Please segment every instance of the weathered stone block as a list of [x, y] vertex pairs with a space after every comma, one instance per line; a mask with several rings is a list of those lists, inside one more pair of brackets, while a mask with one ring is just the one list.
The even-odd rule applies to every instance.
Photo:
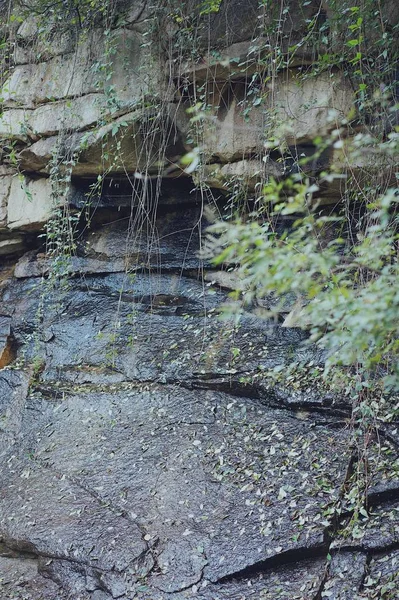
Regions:
[[329, 129], [339, 126], [343, 118], [347, 116], [353, 105], [353, 90], [349, 81], [345, 80], [343, 74], [338, 71], [323, 73], [300, 82], [298, 75], [304, 76], [298, 71], [292, 70], [281, 74], [271, 87], [266, 101], [268, 109], [273, 116], [274, 125], [271, 129], [281, 130], [288, 144], [295, 144], [305, 141], [311, 141], [316, 137], [327, 133]]
[[0, 176], [0, 229], [6, 226], [7, 218], [7, 205], [8, 199], [11, 183], [12, 177], [9, 175]]
[[9, 229], [39, 229], [51, 216], [54, 204], [52, 196], [51, 183], [49, 179], [30, 180], [25, 177], [21, 182], [20, 178], [14, 178], [11, 185], [10, 194], [10, 201], [8, 205], [8, 225]]
[[243, 160], [225, 164], [212, 164], [204, 166], [204, 175], [206, 183], [211, 187], [231, 191], [235, 183], [239, 183], [240, 186], [248, 191], [253, 191], [258, 183], [264, 182], [266, 178], [271, 176], [277, 178], [281, 177], [283, 173], [282, 168], [275, 161], [271, 160], [266, 161], [245, 159]]
[[55, 100], [96, 92], [99, 86], [96, 86], [96, 77], [94, 71], [90, 69], [101, 41], [101, 33], [96, 31], [86, 40], [78, 43], [74, 53], [55, 57], [48, 61], [40, 62], [34, 62], [16, 67], [8, 81], [5, 83], [3, 93], [5, 105], [10, 107], [17, 106], [34, 107], [39, 104]]
[[67, 129], [73, 131], [82, 130], [94, 125], [103, 116], [106, 99], [103, 94], [91, 94], [86, 96], [74, 99], [45, 104], [35, 109], [11, 109], [4, 112], [0, 118], [0, 137], [8, 139], [26, 140], [30, 139], [37, 140], [42, 136], [53, 136], [61, 130]]
[[242, 83], [225, 84], [220, 93], [217, 89], [220, 87], [216, 84], [208, 89], [209, 101], [214, 107], [215, 118], [207, 121], [204, 133], [205, 141], [205, 146], [208, 152], [219, 161], [225, 163], [248, 157], [260, 151], [263, 147], [266, 121], [263, 110], [257, 106], [246, 112], [246, 86]]
[[125, 115], [108, 124], [93, 131], [80, 140], [77, 147], [81, 149], [79, 153], [79, 160], [73, 169], [74, 175], [84, 176], [97, 175], [105, 171], [120, 172], [131, 171], [137, 169], [139, 165], [142, 151], [142, 139], [139, 133], [141, 113], [136, 112]]
[[[52, 136], [40, 139], [36, 142], [22, 150], [19, 155], [19, 165], [22, 170], [27, 171], [41, 171], [45, 169], [52, 157], [56, 149], [58, 142], [58, 136]], [[76, 143], [75, 145], [72, 140], [69, 144], [69, 149], [74, 150]], [[74, 138], [78, 136], [80, 137], [84, 134], [75, 134]]]
[[340, 72], [326, 73], [311, 77], [300, 83], [297, 70], [288, 70], [279, 74], [259, 97], [248, 96], [246, 86], [242, 83], [226, 84], [222, 92], [218, 94], [218, 83], [208, 89], [208, 102], [214, 105], [214, 120], [211, 116], [205, 127], [205, 147], [209, 154], [223, 163], [231, 162], [250, 157], [263, 151], [266, 140], [277, 137], [289, 145], [312, 142], [315, 137], [327, 133], [330, 129], [338, 126], [351, 109], [353, 100], [353, 90]]
[[14, 64], [18, 65], [23, 64], [34, 63], [40, 60], [48, 60], [55, 56], [65, 54], [73, 51], [76, 39], [76, 28], [61, 31], [57, 31], [57, 23], [48, 24], [49, 28], [47, 32], [40, 31], [40, 24], [37, 15], [32, 15], [24, 20], [18, 29], [16, 37], [16, 42], [14, 50]]
[[24, 240], [22, 236], [12, 236], [14, 237], [3, 239], [5, 240], [0, 240], [0, 256], [10, 255], [15, 253], [20, 252], [24, 249]]
[[[210, 49], [201, 57], [201, 61], [194, 64], [189, 60], [177, 65], [177, 75], [183, 79], [187, 79], [200, 84], [211, 81], [219, 82], [239, 80], [260, 72], [260, 64], [270, 61], [270, 39], [262, 36], [254, 40], [238, 42], [221, 49], [216, 53]], [[312, 64], [313, 60], [306, 47], [299, 47], [289, 61], [290, 67]], [[176, 69], [176, 62], [172, 60], [168, 68], [172, 70]]]
[[[275, 35], [278, 40], [287, 46], [301, 40], [307, 34], [307, 25], [311, 19], [321, 12], [320, 1], [312, 0], [304, 3], [299, 0], [285, 0], [284, 5], [272, 2], [263, 5], [257, 0], [230, 0], [221, 3], [219, 11], [208, 14], [202, 14], [199, 21], [198, 43], [205, 47], [219, 47], [256, 38], [265, 31], [271, 36]], [[203, 9], [203, 5], [195, 0], [189, 0], [186, 4], [186, 14], [197, 14]]]
[[[19, 156], [21, 169], [29, 171], [38, 171], [47, 172], [49, 162], [57, 149], [61, 147], [61, 153], [69, 156], [75, 152], [77, 160], [72, 169], [73, 176], [96, 176], [106, 171], [114, 174], [147, 170], [158, 173], [163, 155], [169, 160], [185, 152], [180, 143], [175, 129], [167, 117], [158, 119], [158, 133], [164, 133], [156, 136], [151, 145], [146, 145], [145, 140], [146, 133], [145, 122], [148, 116], [141, 110], [137, 110], [115, 119], [107, 124], [86, 133], [74, 133], [63, 137], [53, 136], [41, 139], [30, 146], [22, 150]], [[155, 119], [150, 124], [150, 129], [154, 127]]]
[[97, 29], [89, 33], [86, 38], [78, 41], [74, 53], [57, 56], [47, 61], [17, 66], [3, 86], [2, 94], [5, 106], [9, 107], [22, 106], [30, 108], [49, 101], [75, 97], [103, 91], [116, 102], [135, 103], [144, 95], [161, 91], [161, 70], [159, 62], [142, 48], [143, 37], [136, 32], [125, 29], [116, 30], [107, 45], [103, 30]]

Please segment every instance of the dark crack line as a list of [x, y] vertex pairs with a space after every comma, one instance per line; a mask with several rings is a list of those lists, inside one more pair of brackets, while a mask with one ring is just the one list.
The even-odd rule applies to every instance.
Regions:
[[197, 580], [188, 584], [185, 586], [180, 587], [176, 590], [172, 591], [166, 591], [154, 584], [153, 583], [153, 587], [159, 591], [168, 595], [170, 595], [174, 594], [178, 592], [183, 592], [189, 590], [195, 585], [200, 584], [204, 577], [204, 572], [206, 567], [208, 564], [206, 553], [204, 551], [204, 555], [205, 563], [201, 568], [201, 570]]
[[[75, 559], [67, 555], [58, 555], [39, 551], [35, 545], [28, 541], [28, 545], [32, 547], [30, 551], [26, 550], [15, 549], [14, 544], [17, 546], [21, 544], [17, 539], [15, 541], [5, 534], [0, 534], [3, 539], [8, 539], [8, 542], [2, 542], [3, 548], [9, 552], [12, 556], [5, 558], [16, 558], [24, 560], [29, 559], [33, 559], [38, 561], [38, 573], [45, 577], [49, 578], [56, 583], [59, 587], [63, 587], [50, 575], [47, 569], [43, 569], [40, 564], [40, 559], [49, 559], [53, 561], [63, 561], [76, 566], [83, 570], [87, 569], [91, 569], [98, 574], [105, 574], [124, 573], [115, 571], [114, 567], [107, 569], [92, 564], [86, 560]], [[131, 560], [139, 561], [145, 558], [146, 554], [150, 553], [153, 558], [154, 566], [151, 567], [146, 575], [147, 578], [153, 570], [156, 564], [156, 560], [149, 548]], [[102, 587], [97, 588], [109, 592], [102, 583]], [[21, 543], [26, 545], [26, 541]]]
[[342, 408], [334, 408], [314, 403], [292, 402], [288, 403], [283, 399], [279, 400], [277, 395], [274, 399], [267, 399], [261, 396], [263, 391], [256, 386], [251, 386], [240, 384], [235, 382], [217, 381], [210, 382], [193, 380], [184, 381], [174, 380], [174, 383], [178, 383], [184, 388], [191, 390], [198, 389], [223, 392], [234, 397], [253, 399], [261, 405], [261, 406], [285, 411], [296, 419], [295, 412], [301, 410], [322, 417], [326, 415], [338, 417], [336, 421], [315, 421], [315, 426], [346, 427], [346, 422], [342, 420], [342, 417], [348, 418], [350, 415], [350, 410], [345, 410]]
[[368, 549], [367, 551], [372, 559], [378, 558], [385, 555], [388, 552], [392, 552], [398, 550], [399, 550], [399, 541], [396, 541], [383, 547], [377, 548], [370, 550]]
[[[41, 558], [63, 561], [82, 567], [87, 567], [92, 568], [103, 573], [114, 573], [113, 569], [105, 569], [98, 566], [94, 566], [88, 563], [83, 560], [75, 559], [67, 555], [60, 555], [39, 551], [36, 546], [30, 542], [27, 544], [32, 546], [32, 551], [18, 549], [18, 547], [21, 543], [26, 545], [26, 542], [15, 540], [15, 541], [6, 534], [2, 534], [3, 539], [9, 540], [4, 542], [3, 543], [3, 547], [11, 553], [17, 553], [17, 555], [23, 559], [33, 558], [38, 560]], [[17, 547], [14, 549], [14, 542]]]
[[14, 391], [16, 387], [20, 387], [22, 384], [21, 382], [13, 384], [8, 381], [4, 376], [0, 376], [0, 380], [4, 382], [12, 391]]
[[318, 589], [313, 599], [311, 600], [322, 600], [322, 594], [324, 590], [326, 584], [329, 578], [329, 566], [327, 562], [326, 564], [324, 574], [320, 582], [319, 588]]
[[399, 541], [394, 541], [392, 543], [371, 548], [363, 545], [361, 543], [357, 544], [353, 544], [343, 545], [338, 548], [334, 548], [333, 551], [352, 552], [360, 552], [364, 554], [370, 555], [373, 559], [380, 556], [384, 556], [388, 553], [399, 550]]
[[[384, 438], [388, 441], [398, 449], [399, 449], [399, 440], [398, 440], [388, 431], [387, 431], [380, 427], [377, 427], [376, 430], [377, 435], [378, 435]], [[398, 426], [399, 428], [399, 423]]]
[[[333, 541], [341, 524], [341, 521], [350, 517], [353, 513], [353, 511], [336, 511], [335, 515], [331, 518], [330, 524], [324, 531], [324, 540], [329, 543]], [[357, 450], [353, 449], [349, 459], [347, 468], [341, 487], [338, 497], [335, 502], [335, 506], [338, 507], [342, 502], [345, 496], [346, 491], [358, 460]]]
[[248, 580], [264, 573], [271, 569], [282, 567], [295, 563], [299, 563], [309, 559], [322, 558], [326, 558], [329, 550], [329, 544], [324, 542], [320, 544], [310, 547], [304, 547], [288, 550], [270, 558], [259, 561], [236, 572], [226, 575], [212, 583], [222, 584], [239, 580]]
[[[34, 391], [39, 392], [46, 399], [54, 399], [54, 387], [56, 392], [60, 394], [67, 394], [71, 395], [84, 394], [95, 392], [102, 394], [113, 394], [117, 391], [125, 391], [135, 389], [142, 391], [142, 386], [147, 386], [164, 385], [164, 383], [153, 380], [147, 380], [137, 381], [128, 379], [114, 383], [104, 383], [98, 384], [89, 382], [77, 383], [72, 383], [65, 382], [65, 384], [60, 386], [58, 382], [53, 381], [43, 382], [36, 385]], [[117, 374], [124, 375], [120, 370], [113, 369], [112, 373]], [[56, 382], [58, 387], [55, 387]], [[123, 386], [127, 386], [125, 389]]]
[[[318, 591], [315, 597], [311, 600], [322, 600], [323, 596], [323, 592], [325, 588], [326, 584], [330, 579], [330, 563], [326, 563], [325, 574], [321, 583]], [[357, 591], [360, 591], [365, 580], [367, 573], [368, 567], [370, 563], [371, 559], [371, 555], [367, 553], [362, 551], [361, 553], [365, 556], [366, 560], [363, 571], [361, 580], [358, 585]], [[336, 550], [334, 549], [330, 550], [330, 553], [334, 556], [345, 554], [352, 555], [353, 552], [345, 548]], [[359, 553], [359, 550], [355, 551]]]
[[372, 558], [372, 554], [366, 554], [366, 562], [363, 571], [361, 580], [359, 583], [358, 587], [358, 591], [361, 592], [362, 588], [364, 587], [364, 583], [366, 579], [369, 569]]
[[[129, 29], [129, 27], [133, 26], [137, 23], [140, 22], [140, 18], [141, 18], [144, 12], [147, 7], [147, 2], [144, 2], [139, 13], [135, 19], [128, 24], [127, 28]], [[153, 16], [152, 14], [151, 16]]]
[[15, 549], [11, 547], [6, 543], [0, 540], [0, 557], [8, 559], [18, 559], [24, 560], [33, 559], [37, 560], [38, 556], [35, 552], [31, 552], [27, 550], [21, 550]]
[[[156, 562], [152, 547], [145, 541], [145, 536], [147, 532], [143, 525], [130, 517], [126, 509], [105, 498], [103, 498], [80, 480], [73, 476], [68, 476], [52, 466], [47, 464], [35, 457], [33, 460], [37, 465], [43, 469], [49, 470], [58, 476], [63, 478], [71, 484], [76, 486], [84, 491], [98, 503], [102, 508], [107, 509], [118, 517], [122, 518], [136, 527], [141, 534], [142, 540], [146, 547], [144, 551], [132, 559], [138, 561], [144, 557], [148, 552], [152, 557], [155, 564]], [[109, 572], [103, 568], [102, 571]], [[151, 572], [154, 567], [152, 567], [149, 572]], [[96, 569], [98, 567], [92, 567]]]
[[[365, 498], [366, 506], [370, 509], [376, 506], [397, 500], [399, 501], [399, 485], [398, 487], [388, 488], [378, 491], [368, 491]], [[337, 532], [342, 525], [342, 522], [351, 518], [354, 513], [354, 509], [350, 510], [338, 511], [332, 518], [329, 526], [325, 528], [324, 536], [326, 541], [333, 541], [336, 537]], [[352, 477], [359, 459], [358, 451], [355, 447], [352, 452], [342, 486], [336, 504], [337, 507], [343, 501]], [[359, 545], [357, 548], [366, 553], [367, 549]]]
[[[313, 426], [319, 427], [344, 428], [347, 424], [343, 418], [349, 418], [350, 412], [340, 408], [335, 408], [328, 406], [323, 407], [318, 404], [296, 402], [288, 404], [282, 399], [267, 400], [261, 396], [261, 391], [255, 386], [243, 385], [235, 382], [221, 381], [206, 382], [195, 379], [182, 380], [175, 378], [171, 378], [164, 380], [158, 380], [154, 379], [139, 381], [132, 379], [128, 379], [117, 384], [118, 386], [129, 385], [140, 391], [141, 387], [146, 385], [163, 387], [169, 385], [173, 385], [191, 391], [198, 389], [224, 393], [233, 397], [254, 400], [263, 407], [284, 411], [293, 418], [297, 419], [296, 412], [301, 410], [314, 416], [319, 415], [321, 419], [312, 421]], [[94, 384], [87, 382], [80, 384], [59, 386], [56, 392], [69, 394], [90, 393], [100, 387], [99, 393], [115, 393], [115, 384]], [[35, 391], [40, 392], [45, 398], [54, 397], [52, 389], [55, 382], [49, 382], [45, 384], [35, 385]], [[323, 421], [326, 416], [336, 417], [336, 420]], [[122, 375], [121, 371], [113, 371]], [[199, 422], [194, 424], [203, 424]]]
[[367, 496], [367, 503], [369, 507], [371, 507], [388, 502], [399, 500], [399, 487], [392, 487], [394, 488], [389, 488], [379, 491], [374, 491], [376, 492], [371, 491]]

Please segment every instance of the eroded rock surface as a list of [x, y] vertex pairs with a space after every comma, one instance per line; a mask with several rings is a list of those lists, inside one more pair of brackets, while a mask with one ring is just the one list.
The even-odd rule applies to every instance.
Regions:
[[[116, 598], [158, 600], [198, 597], [204, 600], [322, 598], [370, 598], [381, 582], [394, 582], [398, 539], [397, 501], [399, 486], [397, 448], [387, 439], [371, 455], [370, 514], [350, 530], [353, 537], [336, 533], [350, 518], [352, 507], [342, 505], [342, 521], [338, 525], [335, 509], [341, 505], [344, 485], [353, 470], [354, 455], [348, 426], [349, 408], [345, 400], [318, 395], [316, 390], [282, 390], [258, 377], [259, 370], [291, 362], [293, 357], [319, 360], [310, 347], [304, 346], [305, 334], [247, 312], [239, 327], [216, 317], [229, 292], [216, 272], [198, 258], [199, 237], [205, 224], [200, 206], [193, 205], [183, 213], [176, 206], [162, 207], [154, 227], [135, 235], [129, 217], [82, 232], [78, 255], [70, 261], [68, 285], [61, 290], [41, 275], [49, 272], [49, 260], [34, 250], [20, 260], [14, 278], [4, 283], [0, 308], [5, 336], [12, 335], [21, 367], [0, 370], [1, 409], [0, 584], [7, 598], [101, 600]], [[205, 280], [200, 276], [204, 267], [209, 271]]]
[[[354, 600], [396, 597], [399, 567], [399, 485], [398, 424], [386, 423], [367, 443], [367, 488], [356, 489], [362, 454], [354, 441], [348, 397], [332, 395], [299, 370], [283, 385], [269, 376], [276, 365], [284, 372], [294, 360], [318, 368], [323, 361], [299, 327], [301, 298], [254, 300], [240, 320], [218, 318], [231, 290], [239, 288], [233, 271], [216, 270], [200, 254], [210, 203], [214, 212], [226, 210], [224, 191], [247, 197], [271, 176], [279, 182], [305, 158], [303, 172], [312, 178], [340, 161], [347, 144], [315, 154], [314, 138], [337, 127], [353, 110], [353, 84], [339, 67], [300, 78], [315, 58], [308, 43], [308, 23], [329, 20], [336, 53], [354, 33], [334, 30], [334, 12], [319, 1], [275, 3], [272, 11], [260, 10], [258, 1], [223, 0], [217, 13], [199, 14], [198, 3], [187, 2], [154, 43], [161, 7], [145, 1], [114, 3], [123, 18], [110, 21], [106, 36], [98, 14], [86, 33], [51, 22], [44, 36], [37, 16], [6, 21], [10, 3], [0, 1], [0, 31], [10, 46], [9, 54], [0, 55], [2, 98], [0, 129], [0, 598], [6, 600], [189, 600]], [[175, 42], [178, 20], [196, 24], [196, 53], [193, 60], [179, 55]], [[201, 140], [195, 137], [187, 108], [200, 100], [208, 107]], [[184, 154], [199, 147], [202, 153], [201, 190], [194, 191], [197, 172], [185, 169]], [[389, 31], [397, 25], [396, 2], [380, 2], [379, 20]], [[372, 162], [388, 182], [392, 180], [371, 151], [351, 164], [358, 173]], [[279, 71], [269, 78], [270, 48], [279, 48]], [[283, 323], [263, 316], [277, 301]], [[329, 188], [329, 197], [315, 201], [334, 204], [343, 192]], [[282, 141], [272, 152], [266, 151], [265, 140], [276, 135]], [[295, 55], [288, 60], [289, 48], [296, 43]], [[47, 248], [42, 229], [48, 227]], [[320, 39], [319, 52], [327, 51]]]
[[[276, 4], [268, 8], [257, 1], [223, 0], [217, 10], [206, 11], [207, 4], [195, 1], [181, 3], [179, 16], [162, 3], [114, 1], [106, 27], [100, 16], [91, 14], [92, 23], [69, 23], [70, 11], [65, 5], [64, 17], [40, 17], [40, 11], [21, 12], [18, 0], [4, 7], [4, 41], [0, 58], [2, 111], [0, 115], [0, 228], [0, 255], [13, 255], [28, 247], [27, 239], [14, 236], [45, 224], [59, 207], [60, 193], [55, 182], [61, 178], [66, 186], [71, 176], [95, 178], [105, 172], [111, 175], [179, 177], [191, 181], [181, 161], [187, 152], [202, 148], [201, 183], [231, 193], [240, 189], [253, 195], [270, 177], [280, 180], [298, 170], [317, 179], [320, 190], [318, 203], [333, 204], [340, 200], [349, 160], [350, 175], [361, 178], [365, 168], [374, 168], [396, 183], [390, 169], [375, 164], [375, 153], [358, 158], [347, 148], [317, 150], [313, 143], [355, 116], [355, 86], [343, 67], [311, 69], [317, 55], [332, 51], [321, 32], [328, 31], [330, 47], [350, 46], [350, 27], [339, 24], [337, 3], [286, 1], [283, 10]], [[382, 115], [370, 115], [370, 132], [386, 136], [397, 124], [397, 84]], [[394, 32], [398, 25], [395, 1], [381, 2], [376, 13], [384, 32]], [[331, 182], [319, 176], [328, 168], [341, 176]], [[312, 47], [308, 24], [321, 29]], [[344, 14], [356, 11], [357, 5], [343, 9]], [[364, 24], [372, 38], [369, 20]], [[271, 139], [277, 140], [271, 151], [269, 145]], [[208, 108], [198, 112], [201, 103]], [[199, 131], [194, 123], [201, 120]]]

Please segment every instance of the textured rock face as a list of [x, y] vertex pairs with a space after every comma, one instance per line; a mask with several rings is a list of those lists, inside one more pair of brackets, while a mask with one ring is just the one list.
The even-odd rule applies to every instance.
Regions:
[[[304, 356], [318, 361], [311, 348], [303, 347], [305, 335], [248, 313], [239, 328], [216, 317], [217, 309], [225, 300], [229, 281], [214, 272], [197, 258], [201, 228], [205, 226], [200, 205], [189, 210], [174, 205], [163, 207], [151, 228], [137, 236], [131, 220], [114, 213], [115, 224], [99, 225], [82, 236], [67, 289], [58, 292], [40, 275], [50, 268], [49, 260], [35, 251], [20, 260], [13, 277], [4, 283], [0, 308], [4, 338], [11, 336], [25, 367], [0, 370], [1, 428], [0, 562], [2, 595], [8, 598], [109, 600], [113, 598], [160, 600], [197, 597], [203, 600], [317, 598], [371, 598], [380, 581], [392, 582], [397, 575], [398, 516], [396, 502], [399, 487], [397, 447], [387, 439], [370, 454], [370, 517], [359, 521], [353, 538], [340, 537], [338, 531], [351, 515], [350, 509], [337, 521], [335, 509], [341, 505], [344, 486], [348, 485], [355, 458], [347, 425], [349, 409], [344, 400], [327, 398], [312, 391], [281, 390], [255, 374]], [[205, 267], [207, 283], [197, 276]]]
[[[286, 165], [312, 148], [314, 138], [334, 129], [352, 111], [354, 99], [352, 83], [339, 68], [302, 78], [303, 70], [308, 69], [314, 59], [314, 50], [309, 47], [307, 29], [312, 18], [322, 25], [328, 16], [330, 27], [337, 27], [334, 3], [325, 7], [318, 2], [287, 2], [282, 12], [276, 7], [262, 9], [257, 1], [247, 3], [225, 0], [217, 13], [199, 14], [198, 2], [189, 2], [181, 6], [182, 18], [197, 22], [196, 60], [187, 61], [176, 56], [178, 32], [171, 22], [162, 33], [161, 48], [156, 48], [150, 33], [159, 25], [161, 10], [145, 2], [118, 3], [119, 18], [105, 31], [95, 19], [93, 28], [85, 31], [49, 20], [44, 28], [39, 15], [32, 14], [21, 23], [16, 18], [8, 27], [11, 44], [4, 71], [1, 94], [0, 137], [4, 142], [3, 161], [24, 172], [47, 176], [56, 163], [76, 177], [96, 177], [105, 171], [111, 174], [147, 173], [166, 177], [187, 176], [178, 163], [185, 152], [199, 145], [207, 162], [202, 171], [202, 183], [230, 192], [239, 180], [250, 192], [270, 177], [280, 179], [287, 174]], [[43, 207], [34, 207], [26, 194], [26, 218], [20, 218], [24, 203], [16, 184], [11, 192], [20, 213], [10, 205], [10, 214], [6, 217], [10, 179], [0, 175], [0, 228], [22, 229], [41, 223], [49, 217], [50, 195], [43, 189]], [[208, 107], [202, 136], [194, 135], [186, 109], [199, 101]], [[336, 162], [338, 170], [343, 166], [333, 153], [326, 152], [322, 161], [316, 158], [303, 168], [309, 174], [317, 174]], [[380, 20], [389, 30], [395, 27], [396, 14], [389, 1], [380, 5]], [[272, 137], [280, 140], [274, 156], [269, 155], [264, 142]], [[336, 202], [341, 190], [331, 186], [323, 202]], [[334, 41], [345, 45], [347, 32], [337, 29]], [[273, 50], [280, 47], [278, 72], [274, 73]], [[355, 163], [352, 168], [360, 174], [364, 166]], [[296, 44], [295, 54], [288, 59], [289, 48]], [[10, 254], [18, 246], [9, 243]], [[32, 187], [47, 186], [45, 180]]]
[[351, 108], [353, 100], [353, 92], [349, 83], [338, 73], [319, 76], [311, 79], [304, 84], [299, 82], [297, 71], [291, 70], [275, 78], [265, 92], [265, 103], [269, 105], [266, 112], [264, 107], [252, 106], [245, 101], [245, 85], [240, 83], [227, 86], [219, 99], [217, 95], [217, 84], [210, 94], [217, 108], [215, 126], [207, 131], [207, 145], [210, 154], [222, 163], [233, 163], [239, 159], [262, 154], [265, 142], [273, 130], [273, 122], [282, 123], [279, 127], [287, 144], [292, 146], [303, 143], [311, 143], [315, 136], [325, 134], [328, 128], [338, 127], [338, 125]]
[[[106, 40], [102, 28], [90, 32], [85, 39], [79, 40], [75, 47], [63, 49], [61, 45], [57, 56], [46, 61], [21, 64], [17, 64], [7, 83], [4, 99], [5, 106], [11, 108], [22, 105], [27, 108], [33, 108], [38, 105], [54, 100], [60, 100], [94, 93], [103, 87], [99, 66], [96, 70], [95, 60], [104, 54]], [[115, 86], [118, 90], [118, 96], [121, 101], [132, 103], [139, 101], [149, 90], [149, 81], [154, 88], [161, 85], [159, 73], [146, 62], [148, 57], [142, 48], [138, 34], [127, 29], [117, 29], [113, 41], [118, 59], [114, 66], [112, 77], [109, 81], [109, 86]], [[125, 71], [129, 67], [129, 78], [125, 78]], [[37, 31], [33, 36], [38, 35]]]
[[[217, 190], [232, 190], [238, 181], [249, 191], [271, 176], [279, 180], [300, 156], [313, 156], [313, 137], [324, 133], [352, 108], [352, 87], [339, 70], [311, 77], [298, 87], [297, 73], [313, 59], [306, 44], [298, 50], [293, 62], [264, 86], [262, 107], [244, 95], [244, 87], [261, 83], [272, 37], [259, 39], [259, 29], [276, 24], [275, 12], [259, 14], [259, 1], [223, 0], [218, 14], [198, 15], [198, 2], [183, 5], [198, 22], [198, 43], [203, 56], [192, 65], [157, 51], [147, 42], [149, 26], [154, 23], [154, 7], [148, 2], [120, 2], [126, 9], [105, 35], [98, 21], [89, 33], [50, 24], [50, 36], [42, 37], [34, 16], [12, 26], [13, 60], [2, 91], [0, 197], [0, 598], [23, 600], [245, 600], [382, 599], [399, 585], [399, 481], [398, 428], [392, 424], [368, 441], [367, 513], [357, 513], [349, 499], [355, 497], [359, 450], [353, 443], [350, 406], [344, 397], [334, 398], [298, 376], [288, 389], [270, 380], [268, 369], [306, 360], [317, 366], [322, 359], [297, 327], [296, 300], [287, 298], [284, 324], [260, 316], [274, 299], [254, 303], [239, 322], [218, 319], [220, 310], [237, 284], [233, 273], [215, 270], [200, 255], [206, 222], [206, 200], [223, 213], [225, 202]], [[179, 159], [196, 145], [185, 108], [197, 93], [209, 108], [200, 147], [206, 159], [203, 178], [214, 189], [205, 198], [182, 167]], [[278, 29], [283, 51], [303, 37], [309, 19], [331, 7], [293, 0]], [[263, 145], [278, 120], [286, 125], [278, 130], [284, 149], [269, 157]], [[319, 173], [335, 157], [326, 150], [308, 170]], [[175, 28], [163, 32], [162, 47], [174, 45]], [[392, 23], [396, 17], [389, 1], [380, 5]], [[40, 235], [45, 224], [49, 225], [48, 253]], [[62, 222], [50, 221], [59, 207], [65, 212]], [[8, 2], [0, 1], [0, 17], [8, 11]]]
[[11, 175], [3, 174], [5, 175], [0, 175], [0, 229], [4, 229], [6, 225], [7, 221], [7, 203], [12, 179]]
[[11, 184], [9, 192], [11, 199], [8, 209], [8, 226], [11, 230], [16, 229], [30, 228], [37, 229], [48, 220], [52, 213], [53, 205], [51, 194], [51, 182], [47, 179], [42, 179], [35, 181], [30, 181], [25, 178], [14, 177]]

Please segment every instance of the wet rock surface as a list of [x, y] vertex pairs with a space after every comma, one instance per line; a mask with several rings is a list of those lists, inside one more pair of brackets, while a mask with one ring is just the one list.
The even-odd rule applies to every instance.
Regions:
[[[336, 163], [340, 171], [340, 151], [316, 152], [314, 139], [335, 127], [353, 110], [354, 90], [345, 66], [314, 74], [298, 85], [300, 74], [315, 63], [315, 51], [308, 44], [310, 24], [334, 26], [336, 8], [317, 1], [270, 3], [270, 10], [257, 0], [223, 0], [216, 12], [205, 10], [208, 3], [185, 1], [173, 17], [158, 23], [162, 3], [116, 1], [111, 3], [122, 18], [108, 24], [114, 43], [107, 50], [99, 14], [87, 32], [49, 21], [46, 36], [33, 13], [24, 20], [9, 18], [10, 3], [0, 0], [0, 31], [11, 56], [0, 56], [3, 111], [0, 117], [0, 493], [0, 600], [37, 600], [280, 600], [389, 600], [397, 597], [399, 565], [399, 488], [398, 423], [384, 423], [367, 439], [353, 435], [353, 411], [347, 396], [324, 390], [303, 370], [288, 371], [288, 364], [305, 363], [317, 371], [324, 358], [307, 343], [308, 335], [302, 329], [301, 298], [255, 299], [239, 320], [218, 318], [231, 290], [238, 287], [233, 268], [222, 271], [198, 256], [207, 222], [206, 200], [216, 213], [228, 209], [223, 194], [233, 191], [238, 179], [250, 194], [270, 176], [280, 180], [297, 169], [301, 157], [308, 158], [302, 172], [313, 178]], [[197, 146], [186, 110], [200, 99], [211, 109], [200, 148], [206, 160], [200, 190], [194, 192], [196, 172], [181, 159]], [[287, 68], [275, 73], [271, 99], [251, 96], [271, 61], [270, 49], [279, 50]], [[187, 64], [180, 55], [178, 21], [196, 22], [196, 54]], [[329, 49], [321, 39], [316, 52], [338, 52], [352, 40], [352, 27], [334, 31]], [[387, 0], [378, 7], [378, 19], [387, 33], [397, 27], [396, 1]], [[265, 139], [275, 137], [274, 117], [286, 123], [283, 148], [265, 153]], [[351, 164], [351, 174], [371, 163], [389, 180], [374, 151]], [[335, 203], [342, 195], [340, 179], [336, 187], [321, 187], [321, 204]], [[59, 210], [75, 230], [72, 248], [60, 236]], [[388, 121], [373, 115], [374, 128], [389, 134], [397, 116], [391, 106]], [[276, 365], [286, 377], [284, 385], [270, 374]], [[161, 25], [160, 45], [152, 42], [150, 32]], [[276, 303], [281, 307], [275, 320], [264, 316]], [[358, 480], [367, 466], [367, 486], [358, 490]], [[371, 46], [375, 28], [363, 23]], [[44, 251], [43, 232], [48, 226], [49, 253]], [[53, 251], [58, 242], [66, 251], [64, 255]]]
[[397, 507], [399, 485], [397, 449], [394, 432], [370, 449], [369, 511], [344, 533], [354, 509], [343, 501], [343, 491], [354, 468], [354, 452], [348, 420], [351, 414], [346, 398], [332, 398], [308, 387], [281, 389], [258, 376], [273, 366], [303, 359], [321, 361], [300, 330], [285, 328], [248, 310], [239, 325], [217, 318], [220, 307], [228, 298], [228, 291], [197, 256], [203, 222], [201, 209], [194, 205], [182, 214], [174, 207], [163, 209], [153, 227], [135, 235], [131, 220], [99, 225], [80, 236], [78, 256], [71, 260], [62, 290], [43, 275], [50, 270], [45, 257], [34, 250], [19, 261], [14, 278], [3, 281], [0, 308], [3, 338], [13, 337], [18, 361], [0, 371], [0, 574], [0, 597], [33, 600], [51, 599], [108, 600], [115, 598], [150, 600], [197, 598], [204, 600], [355, 598], [374, 598], [382, 586], [396, 586], [399, 517]]

